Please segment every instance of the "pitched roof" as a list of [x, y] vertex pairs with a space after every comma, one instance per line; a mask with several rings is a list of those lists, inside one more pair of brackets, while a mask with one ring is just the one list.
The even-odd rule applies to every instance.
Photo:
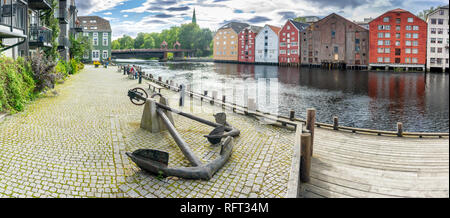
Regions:
[[[356, 28], [360, 29], [362, 31], [367, 31], [368, 29], [361, 26], [361, 24], [354, 22], [351, 21], [342, 16], [339, 16], [341, 15], [334, 13], [332, 13], [327, 16], [316, 22], [315, 25], [318, 24], [319, 24], [329, 19], [334, 16], [344, 21], [345, 22], [353, 24], [357, 27]], [[362, 23], [365, 24], [369, 24], [367, 23]]]
[[245, 27], [251, 30], [251, 31], [255, 33], [259, 33], [263, 28], [264, 27], [254, 26], [252, 25], [248, 27]]
[[426, 20], [428, 17], [428, 16], [433, 14], [442, 9], [449, 9], [449, 5], [444, 5], [446, 6], [442, 6], [438, 7], [432, 11], [430, 12], [426, 15]]
[[[92, 31], [93, 32], [112, 32], [112, 30], [109, 21], [103, 18], [96, 16], [79, 16], [78, 18], [80, 21], [80, 23], [83, 28], [83, 31], [86, 32]], [[91, 29], [91, 27], [98, 27], [95, 29]], [[91, 20], [95, 20], [95, 22], [91, 22]], [[86, 29], [83, 27], [87, 27], [87, 29]]]
[[267, 26], [272, 29], [272, 31], [276, 33], [278, 36], [280, 29], [281, 31], [281, 28], [276, 26], [268, 25]]
[[298, 22], [290, 19], [289, 21], [300, 31], [302, 31], [306, 29], [310, 24]]
[[243, 29], [246, 27], [250, 26], [249, 24], [236, 22], [231, 22], [226, 24], [220, 28], [219, 29], [219, 30], [222, 29], [230, 28], [237, 33], [238, 33]]

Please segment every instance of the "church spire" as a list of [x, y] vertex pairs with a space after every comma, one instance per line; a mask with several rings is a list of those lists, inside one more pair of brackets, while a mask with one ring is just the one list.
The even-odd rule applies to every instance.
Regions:
[[192, 20], [193, 21], [191, 22], [196, 24], [196, 19], [195, 8], [194, 8]]

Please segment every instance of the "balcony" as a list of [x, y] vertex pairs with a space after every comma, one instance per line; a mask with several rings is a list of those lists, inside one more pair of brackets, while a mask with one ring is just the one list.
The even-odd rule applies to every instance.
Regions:
[[32, 25], [30, 26], [29, 39], [29, 44], [30, 48], [45, 47], [52, 47], [52, 32], [49, 28], [36, 25]]
[[70, 5], [69, 10], [72, 12], [76, 11], [76, 6], [74, 5]]
[[61, 50], [68, 49], [70, 46], [70, 40], [66, 37], [59, 37], [58, 40], [59, 44], [58, 49]]
[[67, 9], [65, 8], [60, 8], [58, 11], [57, 17], [59, 20], [61, 25], [62, 24], [68, 24], [69, 22], [69, 14]]
[[51, 5], [49, 0], [28, 0], [28, 5], [30, 9], [39, 10], [45, 10], [52, 9]]
[[26, 38], [25, 27], [27, 16], [26, 9], [26, 5], [21, 2], [23, 1], [15, 0], [2, 0], [0, 3], [0, 38]]

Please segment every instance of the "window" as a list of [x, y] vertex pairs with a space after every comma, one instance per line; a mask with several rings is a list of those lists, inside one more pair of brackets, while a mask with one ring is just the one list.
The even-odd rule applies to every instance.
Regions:
[[385, 33], [385, 38], [390, 38], [390, 33]]
[[436, 28], [431, 28], [431, 34], [436, 34]]
[[400, 41], [396, 41], [395, 44], [395, 46], [400, 46], [400, 44], [401, 46]]
[[410, 58], [405, 58], [405, 63], [410, 63]]
[[411, 41], [405, 41], [405, 46], [411, 46]]
[[103, 42], [103, 46], [108, 46], [108, 43], [109, 39], [108, 41], [109, 37], [109, 34], [107, 33], [103, 33], [103, 37], [102, 38]]
[[401, 55], [401, 49], [400, 48], [396, 48], [395, 51], [395, 55]]
[[396, 38], [399, 39], [400, 39], [401, 34], [400, 33], [396, 33]]
[[95, 37], [93, 39], [93, 44], [94, 46], [98, 46], [98, 39], [99, 38]]
[[286, 54], [286, 50], [280, 50], [280, 54]]
[[439, 13], [439, 15], [444, 15], [444, 10], [440, 10]]
[[390, 40], [385, 40], [385, 45], [390, 45]]
[[96, 20], [90, 20], [90, 23], [96, 23]]
[[89, 35], [89, 33], [87, 32], [83, 32], [83, 36], [88, 37]]
[[83, 23], [87, 23], [87, 21], [85, 20], [83, 20]]
[[407, 17], [407, 22], [410, 23], [414, 22], [413, 21], [413, 17], [409, 17], [408, 19]]
[[378, 40], [378, 45], [383, 45], [383, 40]]
[[108, 59], [108, 51], [106, 50], [104, 50], [102, 56], [102, 58], [105, 59], [103, 60]]
[[377, 62], [381, 63], [382, 61], [383, 63], [383, 58], [382, 57], [378, 57], [377, 60]]
[[280, 45], [281, 46], [283, 47], [287, 45], [286, 44], [285, 42], [281, 42]]
[[410, 54], [411, 53], [411, 49], [410, 48], [406, 48], [405, 51], [406, 54]]
[[390, 63], [390, 58], [389, 57], [385, 57], [384, 60], [384, 62], [389, 63]]
[[291, 45], [293, 46], [297, 46], [297, 42], [292, 42]]
[[385, 30], [390, 30], [390, 25], [385, 25]]
[[384, 17], [383, 20], [383, 22], [389, 22], [390, 18], [391, 17]]
[[378, 49], [378, 53], [384, 53], [384, 48], [379, 47]]
[[396, 31], [400, 31], [401, 30], [401, 26], [399, 25], [396, 26]]
[[406, 33], [405, 36], [405, 38], [411, 38], [411, 33]]
[[437, 48], [437, 53], [442, 53], [442, 48]]
[[383, 33], [381, 32], [379, 33], [378, 34], [378, 38], [383, 38]]
[[443, 19], [438, 19], [438, 24], [443, 24]]
[[436, 38], [431, 38], [431, 42], [430, 40], [431, 43], [436, 43]]
[[412, 28], [413, 27], [408, 25], [406, 26], [405, 27], [406, 30], [411, 30]]
[[419, 34], [417, 33], [413, 33], [413, 38], [415, 39], [419, 38]]
[[413, 30], [419, 30], [419, 26], [413, 26]]
[[287, 29], [288, 30], [290, 30], [290, 26], [288, 24]]
[[442, 44], [443, 42], [443, 38], [437, 38], [437, 43]]
[[435, 63], [435, 58], [430, 58], [430, 63], [433, 64]]
[[336, 45], [334, 48], [334, 53], [338, 53], [338, 47]]
[[390, 53], [390, 48], [385, 48], [385, 53]]
[[401, 19], [400, 18], [396, 18], [396, 23], [399, 24], [401, 23]]
[[436, 49], [435, 47], [430, 47], [430, 51], [431, 53], [435, 53]]
[[413, 46], [418, 46], [418, 41], [413, 41]]
[[436, 19], [431, 19], [431, 24], [436, 24]]
[[443, 34], [443, 28], [438, 28], [438, 30], [437, 28], [438, 32], [437, 30], [438, 34]]
[[412, 63], [418, 63], [418, 59], [416, 58], [412, 58]]
[[92, 26], [92, 27], [89, 28], [95, 30], [98, 28], [96, 26]]
[[418, 49], [417, 48], [413, 48], [412, 51], [413, 54], [418, 54]]
[[297, 50], [291, 50], [291, 54], [297, 54]]
[[98, 60], [99, 58], [99, 51], [97, 50], [93, 50], [92, 53], [92, 59], [94, 60]]
[[333, 29], [331, 32], [331, 37], [334, 38], [335, 36], [335, 31]]

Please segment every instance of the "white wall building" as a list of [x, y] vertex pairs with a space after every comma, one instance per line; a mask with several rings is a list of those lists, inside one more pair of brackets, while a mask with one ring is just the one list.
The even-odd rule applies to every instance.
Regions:
[[449, 68], [449, 5], [440, 7], [429, 13], [427, 17], [428, 28], [427, 47], [427, 70], [430, 70], [432, 68], [440, 68], [444, 71]]
[[281, 28], [269, 25], [265, 25], [263, 29], [260, 31], [256, 37], [255, 44], [255, 62], [258, 63], [278, 63], [278, 32], [279, 32]]

